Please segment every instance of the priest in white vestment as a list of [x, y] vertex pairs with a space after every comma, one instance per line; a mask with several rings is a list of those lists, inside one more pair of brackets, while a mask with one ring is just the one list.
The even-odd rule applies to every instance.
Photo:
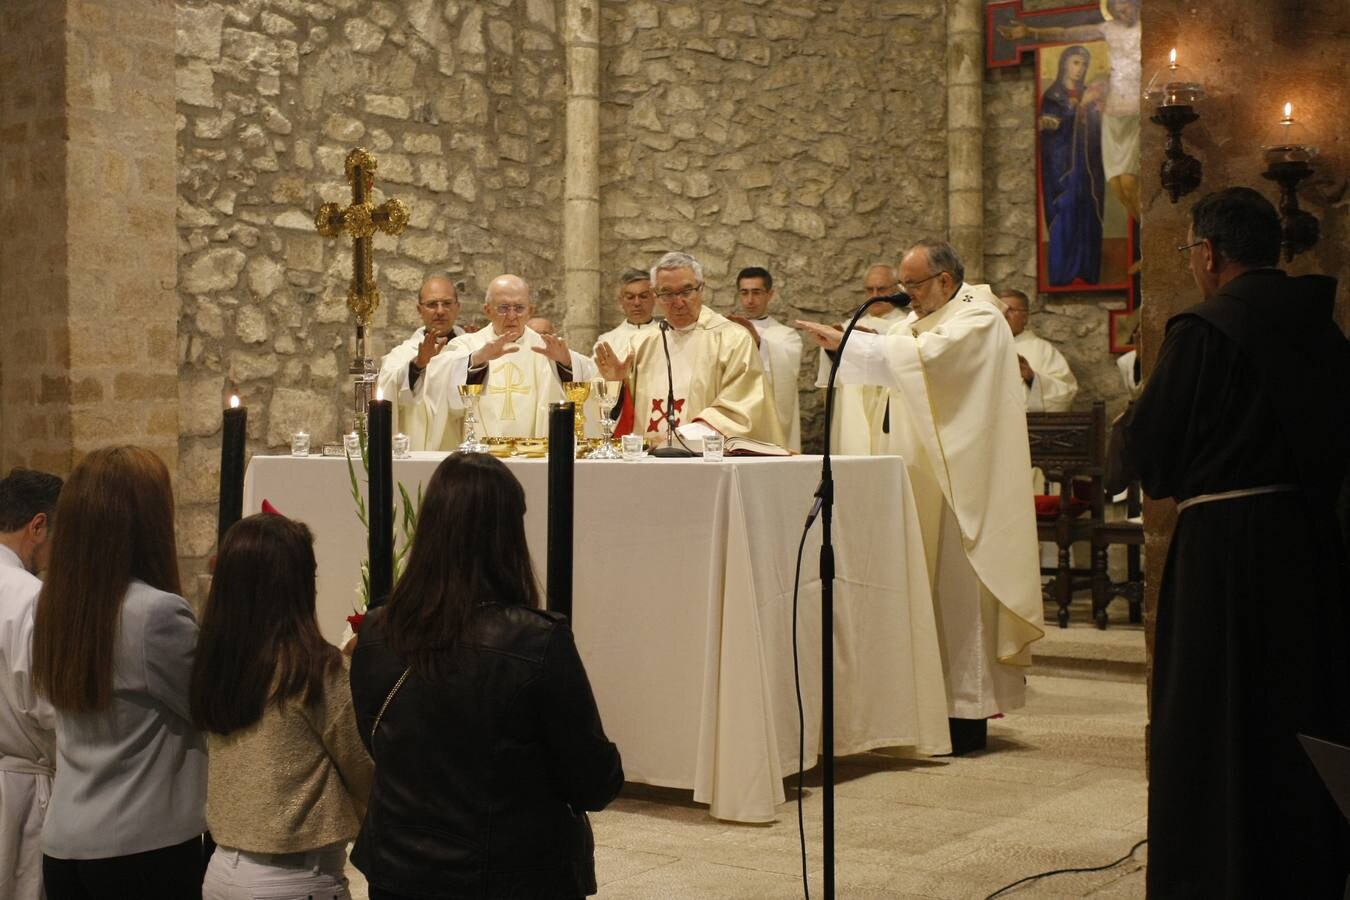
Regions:
[[[595, 362], [607, 380], [626, 380], [623, 407], [615, 434], [643, 433], [651, 444], [664, 443], [671, 423], [677, 436], [697, 451], [704, 437], [717, 432], [726, 437], [746, 437], [782, 446], [784, 439], [751, 330], [703, 306], [703, 267], [689, 254], [671, 252], [661, 258], [651, 272], [657, 300], [664, 312], [665, 328], [638, 336], [628, 357], [622, 359], [605, 343], [598, 345]], [[675, 399], [672, 408], [668, 400], [672, 392]]]
[[566, 342], [553, 335], [540, 335], [524, 325], [533, 313], [529, 284], [517, 276], [506, 274], [493, 280], [486, 293], [484, 310], [490, 324], [479, 331], [456, 338], [429, 363], [416, 388], [426, 400], [436, 422], [442, 416], [463, 419], [464, 407], [458, 386], [471, 382], [484, 385], [480, 400], [481, 434], [486, 437], [539, 438], [548, 436], [548, 403], [563, 401], [562, 385], [565, 381], [594, 379], [596, 370], [590, 360], [568, 349]]
[[[885, 425], [886, 389], [875, 385], [851, 384], [837, 384], [830, 426], [830, 448], [833, 455], [873, 455], [881, 453], [880, 443]], [[908, 310], [886, 303], [878, 303], [868, 308], [858, 323], [857, 331], [885, 334], [908, 315]], [[866, 300], [901, 294], [895, 267], [889, 264], [879, 263], [870, 266], [865, 275], [864, 292]], [[825, 387], [828, 383], [830, 357], [822, 351], [819, 355], [816, 386]]]
[[774, 407], [788, 448], [799, 453], [801, 448], [799, 379], [802, 353], [802, 339], [796, 330], [769, 315], [767, 310], [776, 296], [772, 276], [768, 270], [761, 267], [746, 267], [737, 276], [737, 292], [742, 313], [756, 331], [761, 362], [764, 367]]
[[1078, 388], [1077, 381], [1063, 355], [1048, 341], [1035, 334], [1028, 326], [1030, 313], [1028, 296], [1020, 290], [1007, 289], [998, 295], [1005, 305], [1005, 316], [1014, 336], [1014, 350], [1017, 354], [1020, 374], [1025, 387], [1026, 410], [1030, 412], [1064, 412], [1070, 409]]
[[38, 900], [43, 897], [41, 831], [51, 791], [55, 757], [55, 713], [49, 703], [34, 692], [31, 680], [31, 641], [34, 611], [42, 583], [35, 574], [47, 567], [53, 514], [62, 482], [56, 475], [17, 468], [0, 481], [0, 896], [8, 900]]
[[[911, 314], [887, 335], [854, 334], [844, 352], [839, 374], [842, 381], [883, 385], [890, 389], [890, 431], [885, 448], [904, 457], [918, 506], [941, 636], [950, 715], [955, 720], [979, 720], [1023, 706], [1031, 643], [1043, 636], [1043, 617], [1032, 494], [1028, 477], [1030, 459], [1021, 381], [1009, 331], [996, 296], [985, 286], [964, 284], [964, 269], [955, 251], [943, 241], [922, 241], [905, 253], [900, 266], [901, 285], [911, 298]], [[827, 325], [799, 322], [826, 351], [838, 348], [840, 332]], [[953, 722], [953, 743], [957, 744], [957, 726], [977, 724]], [[984, 745], [982, 723], [977, 743], [965, 749]]]
[[411, 450], [453, 450], [461, 443], [460, 418], [446, 415], [436, 416], [422, 394], [415, 393], [414, 386], [429, 363], [452, 339], [465, 333], [456, 323], [461, 308], [455, 285], [448, 277], [433, 274], [424, 281], [419, 292], [418, 311], [424, 323], [407, 340], [387, 353], [382, 360], [377, 382], [385, 397], [393, 400], [393, 430], [408, 435]]
[[658, 322], [653, 315], [655, 299], [651, 284], [649, 272], [634, 268], [625, 270], [621, 276], [618, 297], [618, 305], [624, 316], [624, 321], [614, 328], [600, 335], [594, 345], [597, 350], [601, 343], [607, 344], [620, 359], [626, 358], [631, 351], [632, 341], [638, 334], [656, 329]]

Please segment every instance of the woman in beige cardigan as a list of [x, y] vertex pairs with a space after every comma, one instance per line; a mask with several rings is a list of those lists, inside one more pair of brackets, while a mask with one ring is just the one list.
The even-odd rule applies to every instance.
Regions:
[[357, 835], [365, 813], [373, 766], [356, 730], [345, 657], [322, 638], [315, 616], [315, 563], [312, 536], [305, 524], [265, 513], [246, 518], [231, 528], [222, 543], [203, 619], [191, 684], [192, 711], [196, 725], [208, 734], [209, 766], [206, 819], [217, 845], [202, 885], [205, 900], [240, 900], [266, 895], [348, 899], [345, 875], [346, 844]]

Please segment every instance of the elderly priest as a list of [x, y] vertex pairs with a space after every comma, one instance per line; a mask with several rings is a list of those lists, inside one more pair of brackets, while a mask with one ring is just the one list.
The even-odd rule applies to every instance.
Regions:
[[431, 360], [439, 354], [452, 339], [465, 333], [456, 323], [461, 306], [454, 283], [442, 274], [425, 278], [419, 293], [417, 309], [423, 323], [408, 339], [384, 356], [378, 377], [378, 384], [385, 396], [394, 400], [395, 430], [407, 433], [413, 450], [432, 450], [453, 449], [460, 441], [459, 418], [435, 414], [436, 404], [428, 404], [425, 392], [416, 391], [415, 386]]
[[697, 441], [716, 432], [728, 437], [747, 437], [782, 446], [785, 440], [771, 397], [754, 337], [749, 329], [703, 306], [704, 283], [701, 265], [689, 254], [673, 252], [662, 257], [652, 269], [651, 279], [668, 327], [634, 336], [631, 355], [622, 359], [605, 342], [597, 346], [595, 363], [608, 381], [628, 379], [616, 434], [644, 433], [652, 443], [664, 441], [671, 421], [680, 439]]
[[445, 350], [430, 361], [417, 386], [437, 416], [462, 419], [464, 408], [458, 386], [466, 384], [483, 384], [480, 406], [483, 432], [488, 437], [545, 437], [548, 430], [547, 403], [563, 400], [562, 383], [576, 379], [586, 380], [594, 376], [594, 368], [588, 359], [568, 349], [566, 342], [552, 335], [540, 335], [525, 325], [533, 313], [529, 284], [516, 275], [506, 274], [494, 279], [487, 289], [484, 310], [490, 326], [452, 340]]
[[[899, 453], [905, 460], [914, 491], [940, 626], [954, 753], [983, 747], [987, 717], [1023, 706], [1031, 643], [1044, 635], [1036, 533], [1029, 471], [1030, 461], [1022, 388], [1011, 333], [988, 286], [965, 284], [962, 261], [947, 243], [926, 239], [906, 251], [899, 268], [900, 284], [911, 299], [911, 314], [886, 335], [853, 334], [844, 352], [838, 379], [845, 383], [879, 384], [889, 388], [890, 431], [885, 452]], [[831, 326], [798, 322], [827, 352], [839, 349], [841, 332]]]

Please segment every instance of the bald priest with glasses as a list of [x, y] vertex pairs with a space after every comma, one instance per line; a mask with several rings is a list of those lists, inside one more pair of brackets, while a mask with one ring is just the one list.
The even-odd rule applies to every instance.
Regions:
[[459, 418], [435, 417], [423, 394], [415, 390], [421, 374], [453, 339], [464, 334], [465, 330], [456, 324], [460, 309], [456, 286], [447, 276], [433, 275], [425, 279], [419, 292], [417, 309], [423, 323], [407, 340], [387, 353], [382, 360], [377, 382], [385, 397], [394, 400], [395, 429], [408, 435], [413, 450], [452, 449], [461, 441]]
[[677, 251], [662, 256], [651, 270], [651, 281], [666, 327], [634, 335], [631, 352], [622, 359], [605, 341], [596, 346], [595, 363], [606, 379], [628, 381], [615, 434], [645, 434], [649, 444], [663, 444], [672, 425], [678, 438], [697, 451], [704, 436], [746, 437], [783, 447], [784, 437], [754, 337], [749, 329], [703, 306], [704, 284], [702, 267], [694, 257]]

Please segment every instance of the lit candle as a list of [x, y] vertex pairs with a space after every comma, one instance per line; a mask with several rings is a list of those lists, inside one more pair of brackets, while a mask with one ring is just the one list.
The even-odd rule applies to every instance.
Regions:
[[245, 445], [247, 422], [247, 408], [241, 405], [239, 396], [234, 395], [230, 397], [229, 407], [223, 411], [223, 433], [222, 437], [218, 516], [218, 544], [229, 528], [242, 517]]
[[387, 599], [393, 588], [392, 404], [384, 399], [382, 390], [377, 390], [375, 398], [369, 403], [367, 432], [368, 480], [368, 550], [370, 581], [370, 604], [373, 608]]
[[1290, 146], [1290, 130], [1294, 123], [1292, 112], [1292, 102], [1286, 102], [1283, 107], [1283, 116], [1280, 121], [1282, 128], [1282, 143], [1286, 146]]

